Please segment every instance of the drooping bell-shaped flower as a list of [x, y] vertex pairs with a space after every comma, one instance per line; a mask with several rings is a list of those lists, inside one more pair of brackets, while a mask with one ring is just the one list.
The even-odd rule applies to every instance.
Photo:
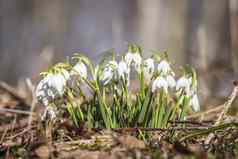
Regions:
[[110, 81], [114, 79], [114, 81], [117, 77], [117, 71], [118, 65], [116, 61], [109, 61], [109, 63], [105, 65], [105, 67], [102, 73], [101, 77], [100, 77], [103, 84], [103, 85], [107, 85]]
[[168, 84], [165, 78], [160, 76], [158, 77], [154, 80], [154, 81], [152, 85], [152, 91], [153, 93], [162, 88], [167, 94], [168, 90]]
[[173, 72], [170, 66], [170, 65], [166, 60], [162, 60], [158, 65], [157, 70], [158, 68], [158, 70], [161, 74], [162, 75], [166, 75], [170, 73], [174, 73]]
[[151, 58], [149, 58], [145, 60], [144, 63], [144, 67], [143, 68], [145, 80], [148, 82], [150, 82], [151, 79], [153, 75], [154, 71], [154, 60]]
[[75, 75], [85, 78], [87, 78], [87, 69], [86, 65], [82, 62], [77, 63], [74, 67], [73, 67], [71, 71], [71, 75]]
[[185, 90], [185, 91], [189, 96], [190, 92], [191, 82], [187, 77], [184, 76], [179, 79], [178, 80], [176, 84], [176, 89], [177, 91], [181, 90]]
[[134, 57], [134, 54], [130, 52], [128, 52], [125, 56], [125, 61], [127, 65], [131, 65], [132, 62]]
[[194, 112], [196, 112], [200, 110], [200, 106], [199, 101], [197, 94], [193, 94], [190, 100], [190, 103], [189, 104]]
[[119, 78], [122, 78], [124, 80], [128, 80], [129, 82], [129, 77], [130, 69], [126, 63], [124, 62], [126, 61], [120, 61], [118, 65], [118, 72]]
[[61, 97], [64, 93], [64, 91], [66, 84], [67, 80], [65, 78], [62, 74], [56, 74], [52, 76], [51, 77], [48, 82], [49, 87], [52, 88], [49, 90], [55, 91], [53, 90], [57, 91], [55, 92], [56, 94], [53, 93], [52, 95], [55, 96], [53, 95], [57, 96], [58, 93]]
[[134, 53], [134, 56], [133, 61], [137, 70], [138, 70], [142, 62], [142, 58], [140, 54], [138, 53]]
[[47, 91], [48, 87], [47, 80], [48, 80], [46, 76], [45, 78], [40, 81], [37, 86], [35, 91], [36, 97], [39, 103], [43, 104], [44, 106], [48, 106], [49, 104], [48, 96], [47, 95]]
[[171, 75], [167, 75], [166, 78], [168, 85], [169, 88], [174, 88], [176, 86], [176, 82], [173, 76]]
[[128, 52], [125, 56], [125, 61], [128, 66], [132, 65], [133, 66], [134, 66], [137, 72], [140, 72], [140, 67], [142, 63], [142, 58], [140, 54], [138, 52], [134, 53]]
[[49, 74], [40, 81], [36, 88], [36, 96], [39, 102], [43, 104], [44, 106], [48, 106], [51, 100], [61, 97], [62, 97], [65, 91], [66, 83], [69, 76], [69, 75], [65, 70], [60, 73], [54, 74]]

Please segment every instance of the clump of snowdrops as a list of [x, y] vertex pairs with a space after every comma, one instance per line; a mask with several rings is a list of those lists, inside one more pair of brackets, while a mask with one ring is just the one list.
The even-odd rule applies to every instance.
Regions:
[[[107, 128], [138, 127], [163, 128], [169, 127], [169, 121], [180, 120], [185, 120], [187, 115], [192, 110], [198, 112], [200, 108], [197, 93], [197, 77], [194, 69], [187, 67], [183, 68], [179, 76], [176, 75], [172, 65], [166, 53], [161, 54], [154, 51], [151, 52], [151, 57], [144, 59], [142, 49], [138, 46], [134, 44], [129, 44], [127, 53], [117, 60], [113, 51], [112, 55], [102, 59], [98, 65], [94, 65], [87, 57], [81, 54], [75, 54], [70, 61], [63, 63], [59, 63], [51, 67], [48, 71], [41, 74], [43, 78], [39, 83], [36, 89], [36, 95], [39, 102], [46, 107], [41, 119], [56, 119], [62, 115], [62, 112], [72, 119], [75, 125], [78, 126], [82, 123], [87, 123], [87, 126], [93, 128]], [[131, 85], [132, 79], [139, 82], [139, 88], [137, 92], [132, 92]]]

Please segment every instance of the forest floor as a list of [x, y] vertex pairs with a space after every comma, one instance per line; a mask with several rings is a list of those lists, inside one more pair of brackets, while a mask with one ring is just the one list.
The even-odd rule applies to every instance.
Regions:
[[[39, 115], [43, 110], [43, 107], [37, 104], [32, 95], [33, 90], [30, 83], [25, 89], [20, 90], [10, 86], [3, 82], [0, 82], [0, 158], [65, 158], [100, 159], [134, 158], [138, 159], [145, 158], [227, 158], [237, 158], [238, 154], [238, 119], [232, 108], [237, 103], [235, 99], [238, 93], [238, 83], [234, 81], [234, 88], [230, 96], [220, 105], [206, 111], [191, 115], [184, 121], [179, 121], [171, 122], [171, 127], [167, 129], [133, 128], [124, 128], [107, 130], [103, 129], [88, 129], [85, 122], [77, 129], [69, 119], [59, 119], [53, 122], [41, 122]], [[140, 136], [140, 133], [148, 134], [149, 137], [144, 138]]]

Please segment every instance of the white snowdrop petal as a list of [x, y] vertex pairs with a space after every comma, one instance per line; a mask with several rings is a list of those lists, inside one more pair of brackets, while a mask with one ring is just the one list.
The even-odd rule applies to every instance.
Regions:
[[163, 88], [166, 93], [168, 92], [168, 84], [166, 80], [162, 77], [157, 77], [153, 83], [152, 86], [152, 92], [154, 92], [159, 89], [162, 88]]
[[188, 79], [189, 78], [187, 78], [183, 76], [184, 77], [182, 77], [177, 81], [176, 85], [176, 89], [177, 91], [181, 89], [186, 89], [184, 90], [188, 93], [190, 90], [190, 83]]
[[153, 81], [152, 86], [152, 92], [154, 93], [155, 92], [157, 88], [157, 84], [158, 78], [157, 78]]
[[71, 72], [71, 75], [78, 75], [84, 78], [87, 78], [87, 68], [85, 64], [81, 62], [79, 63], [77, 63], [73, 68]]
[[130, 71], [129, 67], [127, 65], [124, 61], [120, 61], [122, 62], [119, 62], [118, 68], [118, 72], [119, 76], [120, 77], [124, 78], [126, 74], [127, 75], [128, 75]]
[[131, 65], [131, 64], [133, 60], [133, 53], [129, 52], [125, 55], [125, 63], [126, 61], [127, 65]]
[[116, 79], [117, 77], [117, 73], [118, 65], [116, 61], [109, 61], [108, 64], [106, 64], [101, 77], [101, 80], [105, 86], [106, 85], [113, 79]]
[[56, 98], [57, 97], [62, 96], [64, 92], [64, 88], [66, 83], [65, 76], [64, 78], [62, 74], [55, 74], [57, 75], [49, 74], [40, 81], [36, 89], [36, 95], [38, 102], [44, 104], [42, 105], [47, 106], [49, 105], [49, 101]]
[[144, 63], [145, 66], [153, 70], [154, 70], [154, 60], [151, 58], [149, 58], [145, 60]]
[[149, 58], [145, 60], [144, 63], [144, 68], [143, 66], [144, 71], [143, 69], [144, 73], [145, 83], [148, 84], [150, 83], [153, 76], [154, 70], [154, 60], [150, 58]]
[[170, 66], [168, 62], [164, 60], [162, 60], [158, 65], [157, 70], [158, 68], [159, 73], [160, 71], [162, 75], [166, 75], [167, 74], [171, 71], [172, 71]]
[[172, 75], [168, 75], [167, 77], [166, 75], [167, 84], [168, 82], [168, 87], [173, 88], [175, 87], [176, 83], [176, 82], [173, 76]]
[[190, 104], [189, 104], [194, 112], [196, 112], [200, 110], [200, 106], [197, 94], [194, 94], [191, 99], [190, 102]]
[[133, 62], [137, 65], [141, 65], [142, 61], [142, 58], [140, 54], [138, 53], [134, 53], [133, 56]]
[[64, 89], [66, 84], [66, 80], [63, 76], [62, 74], [56, 74], [52, 76], [48, 82], [50, 88], [51, 87], [53, 88], [51, 89], [56, 89], [57, 92], [55, 93], [58, 93], [61, 97], [64, 93]]
[[36, 97], [39, 103], [43, 104], [44, 106], [48, 106], [49, 103], [47, 99], [47, 93], [46, 91], [47, 87], [45, 87], [47, 83], [46, 82], [46, 78], [45, 78], [41, 80], [38, 84], [36, 88], [35, 95], [36, 93]]
[[[107, 65], [111, 65], [111, 67], [115, 67], [115, 69], [118, 65], [116, 61], [109, 61], [109, 63]], [[108, 67], [109, 67], [110, 66], [108, 66]]]
[[141, 72], [142, 57], [141, 56], [139, 53], [134, 53], [128, 52], [125, 56], [125, 61], [128, 66], [133, 65], [135, 68], [137, 72]]
[[102, 81], [104, 81], [105, 86], [111, 79], [112, 79], [113, 75], [111, 71], [109, 69], [108, 71], [104, 71]]
[[67, 82], [64, 76], [60, 73], [54, 75], [53, 74], [49, 74], [49, 75], [45, 77], [44, 82], [43, 88], [44, 86], [45, 88], [41, 89], [45, 91], [46, 95], [53, 99], [61, 96], [64, 94], [64, 90], [66, 85], [66, 81]]

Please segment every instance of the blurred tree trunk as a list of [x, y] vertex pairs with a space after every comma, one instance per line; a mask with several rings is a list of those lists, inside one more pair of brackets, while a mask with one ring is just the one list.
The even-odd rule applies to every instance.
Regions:
[[238, 73], [238, 0], [229, 0], [229, 4], [230, 18], [230, 29], [231, 43], [231, 47], [232, 59], [231, 57], [233, 69], [235, 73]]
[[198, 68], [200, 75], [201, 73], [200, 80], [203, 84], [202, 89], [203, 96], [207, 98], [211, 96], [223, 96], [228, 92], [223, 88], [227, 88], [227, 78], [225, 73], [229, 72], [231, 67], [230, 65], [231, 61], [230, 46], [230, 37], [229, 33], [230, 29], [229, 15], [229, 1], [219, 1], [219, 3], [215, 0], [210, 0], [198, 1], [194, 0], [190, 2], [188, 9], [188, 21], [187, 25], [189, 33], [187, 38], [187, 50], [190, 55], [188, 59], [191, 63], [195, 64], [196, 68]]
[[143, 43], [145, 48], [151, 48], [155, 47], [158, 43], [160, 37], [157, 35], [159, 35], [159, 31], [161, 28], [159, 24], [161, 16], [160, 11], [161, 8], [162, 10], [161, 1], [162, 0], [147, 0], [149, 1], [142, 0], [138, 0], [138, 8], [139, 12], [138, 21], [138, 26], [139, 40], [142, 44]]
[[210, 0], [208, 1], [204, 1], [203, 15], [203, 19], [202, 23], [204, 23], [206, 39], [205, 41], [207, 45], [206, 52], [207, 57], [207, 61], [209, 69], [208, 72], [212, 82], [210, 87], [212, 91], [212, 96], [223, 97], [227, 96], [230, 90], [231, 86], [230, 76], [232, 72], [230, 46], [230, 29], [229, 8], [229, 1], [219, 1], [219, 3], [215, 0]]
[[176, 61], [176, 64], [180, 65], [184, 63], [186, 54], [184, 54], [185, 45], [183, 40], [185, 35], [186, 30], [184, 29], [186, 18], [186, 7], [187, 1], [185, 0], [178, 1], [170, 0], [138, 0], [138, 20], [137, 18], [138, 24], [138, 41], [143, 44], [143, 47], [150, 49], [155, 49], [161, 51], [168, 51], [170, 56], [173, 61]]
[[67, 7], [69, 2], [64, 1], [60, 0], [53, 0], [49, 1], [47, 0], [43, 0], [37, 1], [39, 0], [34, 0], [32, 16], [32, 23], [35, 28], [39, 27], [39, 30], [43, 32], [44, 34], [40, 36], [39, 42], [42, 44], [42, 48], [49, 46], [55, 47], [57, 54], [55, 61], [64, 57], [64, 52], [62, 52], [64, 43], [66, 29], [67, 27], [67, 12], [66, 14]]
[[29, 13], [31, 13], [32, 9], [32, 4], [31, 0], [24, 0], [27, 2], [23, 3], [17, 0], [1, 0], [0, 3], [0, 20], [1, 25], [0, 30], [1, 35], [0, 36], [0, 44], [1, 42], [0, 51], [0, 63], [2, 67], [0, 67], [0, 73], [1, 71], [0, 78], [2, 80], [7, 81], [12, 84], [16, 83], [16, 79], [25, 71], [24, 66], [25, 63], [22, 62], [25, 58], [24, 50], [26, 46], [23, 43], [29, 39], [21, 39], [21, 35], [24, 34], [21, 29], [25, 27], [26, 23], [27, 23], [26, 18], [29, 18]]
[[207, 47], [205, 28], [203, 21], [202, 22], [203, 16], [203, 12], [204, 0], [189, 0], [187, 6], [187, 19], [185, 29], [186, 30], [185, 37], [184, 39], [185, 43], [186, 52], [187, 56], [185, 56], [186, 62], [190, 65], [194, 66], [197, 70], [199, 74], [199, 82], [200, 86], [199, 87], [201, 91], [200, 96], [203, 100], [206, 100], [211, 94], [209, 86], [210, 86], [211, 82], [210, 75], [209, 77], [208, 71], [209, 73], [209, 68], [207, 58], [207, 51], [208, 45]]

